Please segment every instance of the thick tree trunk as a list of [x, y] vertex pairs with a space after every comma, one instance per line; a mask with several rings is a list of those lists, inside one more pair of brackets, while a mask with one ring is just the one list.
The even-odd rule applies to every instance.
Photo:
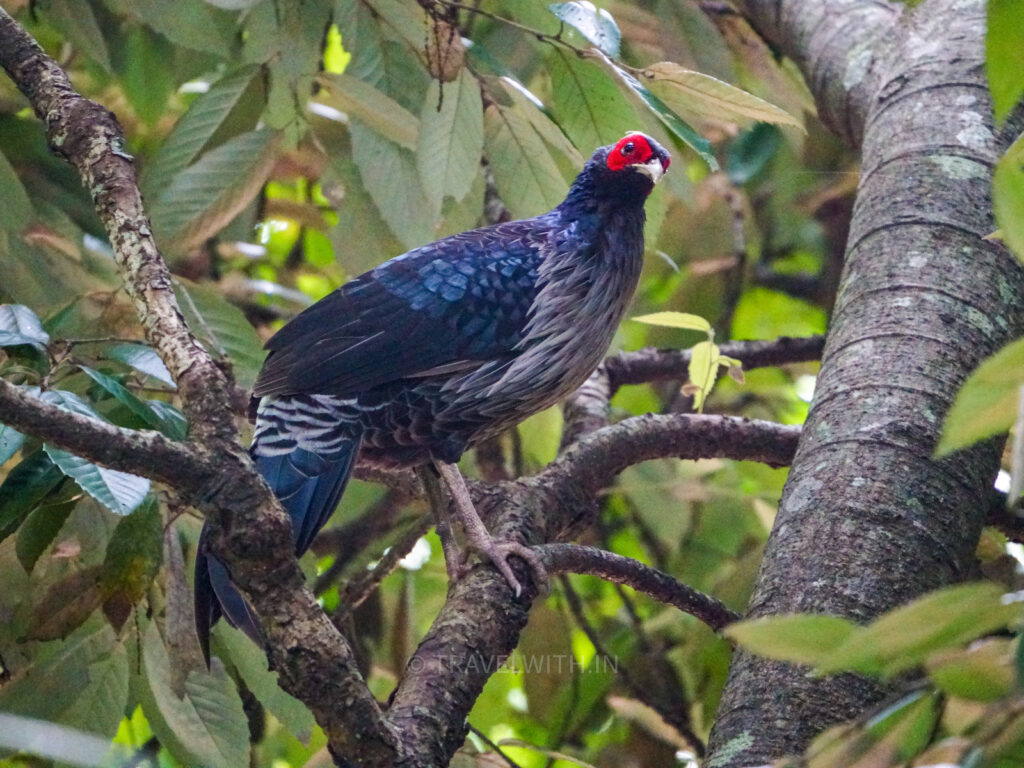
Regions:
[[[813, 404], [782, 499], [750, 607], [751, 617], [806, 611], [845, 616], [862, 622], [938, 586], [973, 576], [974, 552], [998, 463], [998, 446], [991, 442], [937, 462], [931, 458], [946, 411], [966, 377], [981, 360], [1023, 331], [1024, 270], [1004, 248], [981, 239], [994, 230], [989, 192], [991, 168], [1012, 137], [1009, 129], [994, 131], [984, 71], [984, 1], [934, 0], [896, 18], [893, 7], [876, 2], [837, 2], [830, 22], [825, 3], [773, 3], [748, 2], [753, 23], [802, 64], [828, 122], [851, 142], [862, 138], [863, 170], [847, 246], [845, 267]], [[826, 726], [854, 716], [885, 693], [877, 684], [848, 674], [825, 679], [807, 677], [805, 669], [736, 653], [711, 739], [709, 766], [749, 766], [799, 752]], [[869, 18], [883, 25], [852, 44], [841, 34], [850, 21]], [[816, 16], [821, 23], [808, 25], [800, 14]], [[841, 89], [821, 72], [840, 76]], [[838, 51], [820, 43], [832, 39]]]

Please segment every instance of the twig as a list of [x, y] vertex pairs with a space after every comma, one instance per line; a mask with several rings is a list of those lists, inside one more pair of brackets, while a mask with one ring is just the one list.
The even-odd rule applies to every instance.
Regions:
[[510, 768], [522, 768], [519, 764], [514, 761], [495, 743], [481, 731], [471, 724], [467, 722], [467, 727], [469, 731], [475, 735], [500, 757], [501, 757]]

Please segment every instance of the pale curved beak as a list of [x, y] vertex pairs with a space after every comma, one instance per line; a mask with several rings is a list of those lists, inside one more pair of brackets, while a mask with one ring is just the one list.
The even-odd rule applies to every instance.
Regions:
[[660, 158], [655, 156], [643, 164], [639, 164], [632, 166], [636, 171], [646, 176], [651, 180], [653, 184], [657, 184], [665, 172], [665, 168]]

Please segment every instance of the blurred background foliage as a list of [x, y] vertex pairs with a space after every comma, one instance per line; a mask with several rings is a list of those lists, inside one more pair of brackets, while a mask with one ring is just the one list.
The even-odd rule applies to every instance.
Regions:
[[[646, 267], [631, 315], [682, 310], [708, 319], [716, 341], [822, 334], [834, 296], [857, 177], [856, 158], [817, 123], [809, 94], [792, 62], [776, 56], [726, 4], [678, 0], [556, 4], [533, 0], [433, 4], [404, 0], [10, 0], [3, 4], [66, 69], [78, 90], [115, 111], [125, 130], [158, 241], [175, 274], [178, 299], [193, 330], [233, 373], [239, 388], [239, 423], [244, 426], [244, 396], [262, 362], [261, 342], [296, 312], [366, 269], [419, 244], [485, 223], [537, 214], [559, 202], [585, 157], [633, 128], [648, 131], [674, 152], [673, 170], [648, 202]], [[102, 469], [0, 425], [0, 719], [0, 764], [322, 766], [331, 762], [310, 712], [279, 689], [259, 650], [222, 622], [215, 631], [213, 672], [196, 666], [187, 581], [201, 520], [142, 479]], [[594, 578], [571, 577], [535, 606], [517, 653], [490, 680], [469, 719], [473, 731], [453, 765], [660, 766], [688, 763], [701, 754], [728, 666], [731, 645], [691, 617]], [[186, 428], [168, 372], [143, 340], [86, 189], [47, 146], [42, 127], [8, 80], [0, 78], [0, 375], [68, 409], [181, 440]], [[656, 566], [743, 611], [787, 472], [755, 464], [711, 461], [654, 461], [629, 469], [603, 497], [600, 521], [584, 540]], [[446, 596], [445, 568], [434, 533], [418, 539], [423, 509], [381, 486], [356, 481], [305, 565], [327, 609], [355, 642], [371, 689], [384, 701]], [[804, 420], [817, 365], [747, 371], [744, 384], [723, 377], [703, 409], [796, 424]], [[489, 478], [532, 472], [556, 456], [562, 413], [553, 408], [466, 461], [467, 470]], [[613, 417], [691, 408], [680, 382], [621, 388], [613, 402]], [[693, 346], [708, 335], [626, 320], [612, 349]], [[389, 546], [415, 542], [409, 556], [353, 611], [347, 601]], [[1006, 637], [974, 659], [994, 659], [1005, 674], [984, 696], [1023, 711]], [[99, 736], [104, 749], [59, 751], [63, 738], [19, 742], [42, 720]], [[901, 711], [930, 724], [919, 748], [940, 735], [938, 697], [963, 693], [925, 689]], [[987, 558], [1004, 580], [1015, 578], [999, 534], [989, 531]], [[857, 738], [887, 739], [897, 728], [855, 726]], [[992, 728], [975, 696], [963, 695], [979, 729]], [[819, 659], [773, 646], [770, 632], [761, 649], [816, 664]], [[807, 627], [812, 648], [840, 631]]]

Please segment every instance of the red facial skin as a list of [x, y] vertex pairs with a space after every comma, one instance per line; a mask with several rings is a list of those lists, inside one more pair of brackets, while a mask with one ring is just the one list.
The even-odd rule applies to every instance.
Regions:
[[[627, 135], [618, 141], [607, 157], [607, 167], [613, 171], [618, 171], [630, 165], [647, 163], [653, 157], [653, 152], [645, 135], [640, 133], [632, 133]], [[670, 158], [665, 158], [662, 162], [666, 171], [670, 162]]]

